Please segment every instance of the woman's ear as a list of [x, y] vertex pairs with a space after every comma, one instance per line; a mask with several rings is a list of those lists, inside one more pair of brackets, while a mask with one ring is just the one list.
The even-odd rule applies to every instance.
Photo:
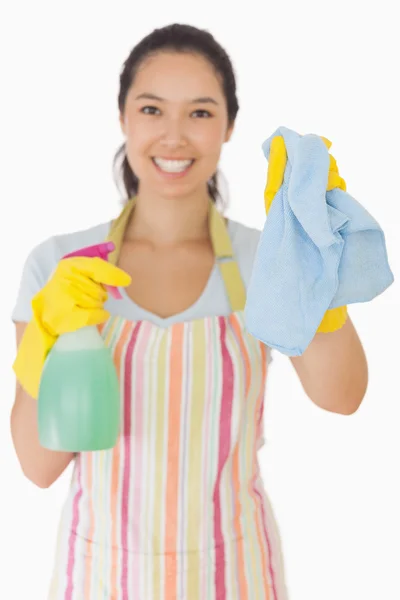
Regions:
[[234, 123], [228, 127], [228, 128], [225, 139], [225, 143], [229, 142], [233, 133], [234, 129]]
[[119, 119], [120, 123], [121, 130], [124, 135], [126, 135], [125, 124], [124, 115], [120, 113]]

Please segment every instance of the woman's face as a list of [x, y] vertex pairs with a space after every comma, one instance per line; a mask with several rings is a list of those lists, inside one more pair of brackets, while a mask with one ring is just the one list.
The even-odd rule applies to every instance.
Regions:
[[193, 54], [170, 53], [160, 53], [147, 59], [139, 69], [127, 97], [124, 113], [121, 117], [121, 125], [125, 136], [128, 161], [140, 182], [140, 190], [147, 190], [169, 197], [183, 197], [197, 192], [204, 193], [206, 183], [216, 171], [223, 143], [229, 140], [233, 127], [229, 127], [226, 103], [221, 84], [212, 66], [203, 57]]

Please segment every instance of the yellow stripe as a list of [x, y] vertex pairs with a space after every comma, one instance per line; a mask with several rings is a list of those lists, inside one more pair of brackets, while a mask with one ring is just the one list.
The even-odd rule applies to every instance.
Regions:
[[166, 390], [165, 383], [168, 373], [168, 334], [164, 331], [160, 330], [159, 335], [162, 336], [160, 343], [157, 347], [156, 364], [155, 368], [157, 372], [156, 385], [154, 392], [155, 403], [153, 417], [156, 431], [154, 460], [155, 460], [153, 485], [154, 489], [153, 539], [154, 552], [152, 581], [154, 598], [161, 598], [162, 575], [161, 568], [164, 562], [160, 559], [163, 555], [164, 550], [163, 541], [163, 535], [165, 528], [163, 511], [164, 507], [165, 485], [164, 481], [165, 469], [166, 427], [167, 420], [165, 419], [166, 399]]
[[199, 548], [201, 536], [202, 506], [202, 444], [208, 442], [203, 437], [203, 428], [205, 408], [206, 390], [207, 357], [206, 342], [206, 329], [202, 321], [193, 321], [192, 327], [193, 345], [192, 363], [190, 367], [191, 381], [190, 401], [191, 409], [189, 429], [188, 466], [188, 477], [186, 483], [186, 505], [185, 509], [187, 526], [187, 546], [188, 550], [187, 559], [187, 597], [191, 600], [200, 600], [200, 581], [201, 571], [199, 562], [200, 558]]
[[[111, 317], [111, 324], [108, 329], [106, 336], [104, 338], [105, 345], [108, 347], [111, 347], [111, 341], [115, 333], [116, 328], [121, 326], [121, 319], [117, 317]], [[119, 336], [119, 331], [118, 334]]]

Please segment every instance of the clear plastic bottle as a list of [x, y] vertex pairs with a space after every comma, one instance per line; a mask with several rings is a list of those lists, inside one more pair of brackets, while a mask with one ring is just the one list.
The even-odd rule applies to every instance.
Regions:
[[[113, 448], [118, 440], [120, 421], [120, 394], [118, 378], [110, 349], [106, 347], [97, 327], [89, 326], [60, 336], [49, 353], [43, 369], [38, 396], [38, 417], [39, 439], [42, 446], [55, 451], [81, 452], [103, 450]], [[82, 249], [64, 257], [77, 256], [87, 256], [108, 259], [108, 253], [114, 250], [114, 244], [110, 242]], [[116, 288], [107, 288], [117, 298], [121, 297]]]

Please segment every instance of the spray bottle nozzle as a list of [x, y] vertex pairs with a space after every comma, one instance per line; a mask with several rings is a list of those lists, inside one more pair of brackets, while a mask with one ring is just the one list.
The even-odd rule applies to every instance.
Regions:
[[[111, 242], [105, 242], [86, 247], [70, 253], [66, 254], [63, 258], [78, 257], [90, 257], [92, 258], [97, 257], [107, 261], [110, 253], [115, 250], [115, 243]], [[120, 299], [122, 298], [121, 294], [117, 288], [112, 286], [105, 286], [108, 292], [116, 299]]]

